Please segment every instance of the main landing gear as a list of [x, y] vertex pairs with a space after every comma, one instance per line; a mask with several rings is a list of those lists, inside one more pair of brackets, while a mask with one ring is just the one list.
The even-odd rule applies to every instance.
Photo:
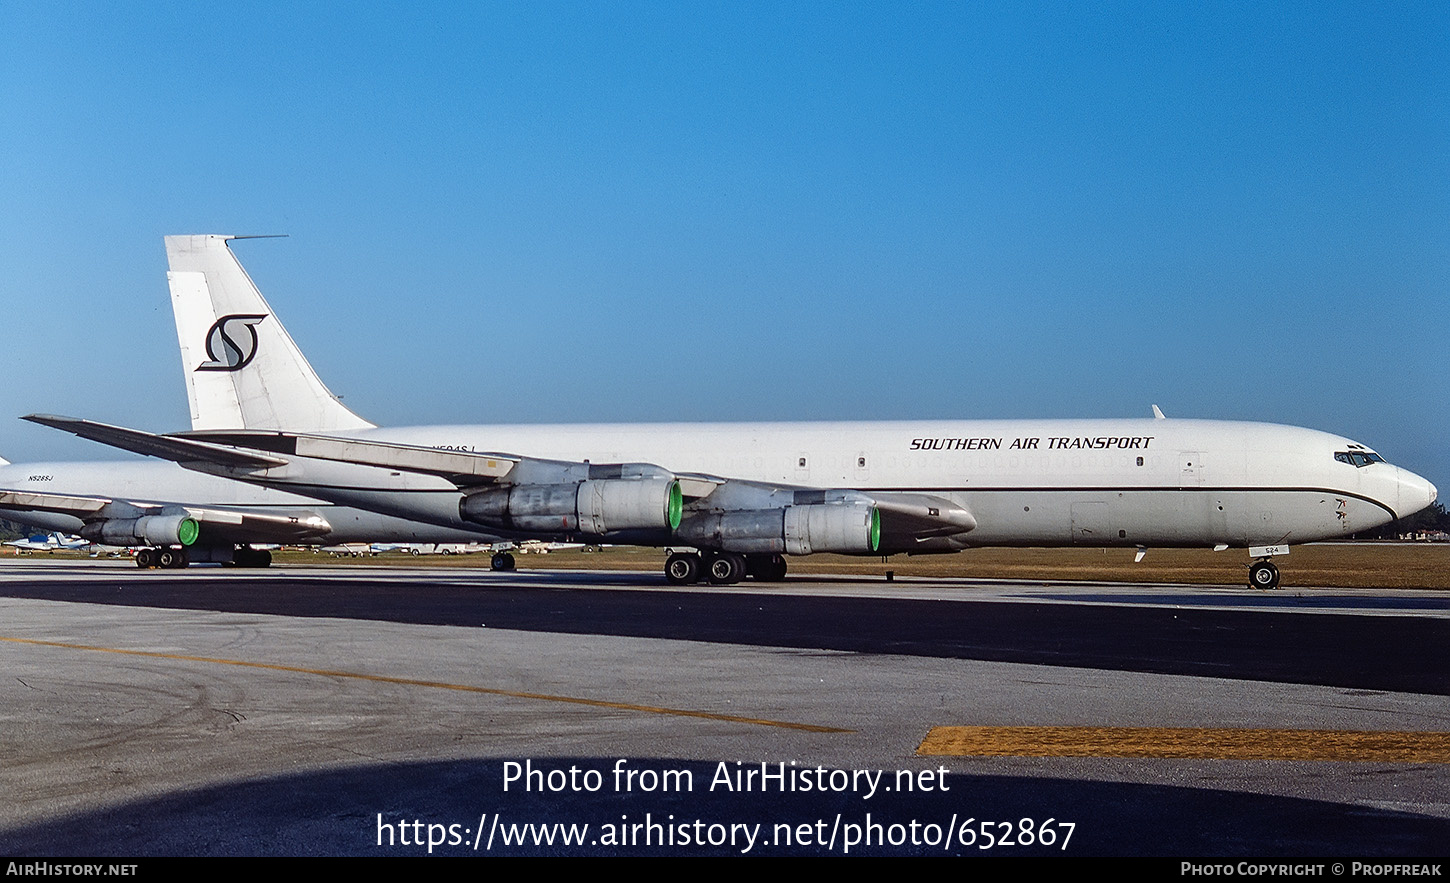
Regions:
[[500, 572], [510, 572], [516, 570], [516, 563], [513, 555], [506, 552], [497, 552], [492, 555], [490, 564], [493, 571]]
[[1248, 587], [1255, 589], [1272, 590], [1278, 588], [1280, 584], [1280, 574], [1276, 566], [1269, 559], [1262, 559], [1250, 565], [1248, 573]]
[[187, 567], [189, 563], [189, 558], [185, 550], [171, 547], [143, 548], [136, 553], [135, 559], [137, 566], [143, 569], [161, 568], [168, 569], [178, 569]]
[[194, 561], [201, 562], [219, 563], [229, 567], [266, 568], [272, 563], [271, 551], [243, 546], [235, 547], [193, 546], [188, 549], [184, 547], [149, 547], [138, 550], [135, 556], [136, 565], [143, 569], [178, 569], [185, 568]]
[[665, 576], [672, 585], [690, 585], [704, 580], [714, 585], [736, 584], [748, 576], [764, 582], [776, 582], [784, 579], [787, 569], [785, 557], [778, 554], [755, 554], [749, 555], [720, 551], [701, 552], [676, 552], [669, 555], [665, 567]]

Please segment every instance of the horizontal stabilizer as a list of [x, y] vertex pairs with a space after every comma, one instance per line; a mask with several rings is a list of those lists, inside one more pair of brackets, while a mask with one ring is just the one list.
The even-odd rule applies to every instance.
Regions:
[[39, 414], [32, 414], [21, 418], [27, 421], [68, 432], [84, 438], [136, 453], [181, 463], [201, 462], [217, 464], [230, 467], [259, 469], [285, 465], [287, 460], [258, 453], [239, 451], [213, 444], [172, 436], [159, 435], [76, 418]]

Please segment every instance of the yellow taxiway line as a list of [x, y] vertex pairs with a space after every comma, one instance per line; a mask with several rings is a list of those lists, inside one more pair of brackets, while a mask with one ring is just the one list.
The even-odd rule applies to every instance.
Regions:
[[921, 756], [989, 756], [1287, 760], [1298, 761], [1375, 761], [1421, 763], [1450, 763], [1450, 732], [1390, 732], [1321, 730], [1059, 726], [982, 727], [972, 726], [939, 726], [932, 729], [916, 751]]

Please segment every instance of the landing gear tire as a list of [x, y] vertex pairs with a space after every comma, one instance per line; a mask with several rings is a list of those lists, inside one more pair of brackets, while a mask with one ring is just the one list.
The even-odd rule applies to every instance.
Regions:
[[157, 566], [157, 554], [156, 550], [148, 548], [142, 548], [136, 553], [135, 560], [138, 567], [144, 569], [149, 569]]
[[783, 580], [787, 571], [787, 563], [785, 557], [779, 554], [765, 555], [751, 555], [746, 557], [747, 574], [759, 581], [766, 582], [778, 582]]
[[706, 575], [709, 582], [715, 585], [725, 585], [736, 584], [744, 578], [746, 571], [746, 563], [743, 556], [732, 553], [723, 553], [713, 556], [707, 563]]
[[184, 568], [189, 564], [189, 560], [184, 550], [164, 548], [158, 551], [156, 560], [159, 568], [176, 569]]
[[504, 552], [496, 552], [491, 559], [491, 570], [499, 572], [510, 572], [515, 570], [516, 564], [514, 557], [510, 553]]
[[699, 581], [701, 575], [702, 563], [700, 556], [692, 553], [673, 553], [668, 557], [665, 567], [665, 573], [668, 583], [675, 585], [690, 585]]
[[1271, 561], [1263, 560], [1255, 563], [1249, 567], [1249, 588], [1271, 590], [1278, 588], [1280, 584], [1280, 575], [1276, 566]]

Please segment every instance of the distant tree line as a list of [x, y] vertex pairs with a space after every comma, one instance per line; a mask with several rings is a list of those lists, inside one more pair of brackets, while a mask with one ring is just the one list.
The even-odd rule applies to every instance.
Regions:
[[30, 536], [35, 532], [35, 529], [24, 525], [4, 520], [0, 520], [0, 542], [22, 538]]

